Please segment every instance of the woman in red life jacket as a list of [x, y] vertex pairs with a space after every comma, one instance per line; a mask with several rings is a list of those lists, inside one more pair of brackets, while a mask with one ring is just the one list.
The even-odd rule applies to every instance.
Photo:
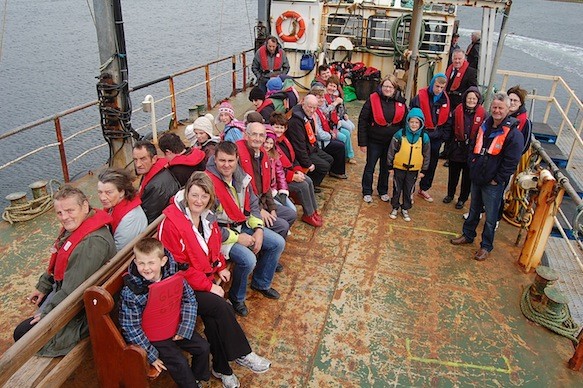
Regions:
[[203, 172], [194, 172], [183, 189], [174, 196], [172, 203], [162, 212], [167, 216], [159, 226], [158, 237], [179, 263], [186, 263], [190, 267], [184, 272], [184, 277], [195, 292], [198, 303], [198, 312], [204, 323], [206, 337], [209, 342], [213, 361], [212, 374], [223, 381], [223, 386], [238, 386], [238, 381], [229, 364], [233, 360], [257, 373], [266, 372], [270, 366], [270, 362], [252, 351], [245, 334], [237, 321], [233, 308], [224, 298], [225, 293], [222, 287], [214, 283], [214, 277], [218, 276], [222, 281], [227, 282], [231, 275], [225, 264], [225, 259], [221, 251], [222, 232], [210, 207], [215, 203], [215, 193], [211, 179]]
[[372, 93], [363, 106], [358, 119], [358, 142], [361, 152], [366, 153], [366, 164], [363, 172], [362, 187], [363, 200], [368, 203], [372, 203], [372, 193], [373, 177], [377, 162], [380, 162], [380, 171], [377, 186], [377, 191], [382, 201], [389, 202], [388, 187], [389, 173], [387, 161], [388, 150], [393, 136], [399, 129], [404, 127], [408, 111], [405, 100], [400, 94], [397, 78], [393, 75], [389, 75], [382, 80], [376, 91]]
[[450, 146], [448, 149], [448, 158], [449, 162], [447, 195], [443, 200], [444, 203], [449, 203], [453, 201], [460, 176], [462, 176], [460, 192], [456, 205], [456, 209], [462, 209], [470, 194], [471, 183], [469, 174], [468, 157], [471, 152], [479, 128], [485, 120], [487, 113], [482, 106], [482, 97], [477, 87], [473, 86], [466, 90], [462, 97], [462, 103], [455, 108], [453, 115], [453, 138]]
[[136, 196], [136, 190], [133, 186], [131, 176], [126, 170], [109, 168], [99, 174], [97, 188], [99, 198], [104, 210], [108, 212], [113, 218], [111, 225], [112, 232], [117, 250], [120, 250], [137, 236], [145, 230], [148, 224], [146, 216], [141, 206], [141, 202], [140, 198]]
[[528, 116], [525, 106], [525, 100], [528, 93], [526, 90], [521, 88], [519, 84], [508, 89], [507, 93], [510, 99], [510, 112], [509, 116], [515, 118], [519, 121], [518, 128], [524, 136], [524, 147], [522, 153], [523, 155], [530, 147], [531, 138], [532, 132], [532, 123]]
[[324, 103], [320, 108], [326, 115], [328, 119], [330, 127], [331, 127], [338, 131], [337, 138], [345, 144], [346, 159], [347, 163], [355, 164], [354, 153], [351, 136], [351, 135], [356, 126], [349, 119], [343, 101], [338, 92], [340, 85], [340, 80], [335, 76], [331, 76], [328, 80], [325, 88]]

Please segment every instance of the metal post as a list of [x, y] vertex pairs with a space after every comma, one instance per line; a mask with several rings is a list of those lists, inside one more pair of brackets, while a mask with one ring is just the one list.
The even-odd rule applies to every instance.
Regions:
[[413, 84], [416, 71], [415, 70], [417, 65], [419, 49], [419, 39], [421, 32], [423, 12], [423, 0], [415, 0], [413, 8], [413, 13], [410, 32], [409, 43], [409, 49], [411, 53], [408, 74], [405, 96], [408, 104], [413, 96]]
[[173, 117], [172, 122], [172, 128], [175, 130], [178, 126], [177, 105], [174, 84], [173, 77], [169, 77], [168, 82], [169, 80], [170, 99], [171, 103], [172, 117]]
[[147, 113], [149, 112], [150, 114], [151, 126], [153, 138], [153, 144], [158, 144], [157, 127], [155, 108], [155, 101], [152, 95], [147, 95], [142, 103], [142, 110]]
[[56, 137], [59, 144], [58, 146], [60, 155], [63, 178], [65, 182], [69, 182], [70, 180], [67, 161], [66, 156], [60, 121], [59, 117], [56, 117], [54, 120]]
[[[493, 93], [494, 74], [496, 74], [503, 49], [506, 36], [507, 24], [511, 7], [511, 3], [505, 7], [498, 41], [494, 58], [492, 65], [491, 71], [492, 77], [490, 77], [484, 100], [484, 106], [487, 111], [489, 111], [491, 101], [491, 97]], [[505, 82], [507, 82], [507, 78], [505, 78]]]
[[243, 77], [242, 75], [243, 81], [243, 91], [246, 91], [247, 87], [247, 68], [246, 53], [244, 52], [240, 55], [242, 55], [242, 69]]
[[210, 67], [207, 63], [207, 65], [205, 65], [205, 69], [206, 97], [207, 110], [209, 110], [212, 108], [211, 101], [211, 94], [210, 73]]
[[234, 54], [231, 58], [232, 66], [232, 91], [231, 96], [233, 96], [236, 94], [237, 84], [236, 65], [236, 57]]

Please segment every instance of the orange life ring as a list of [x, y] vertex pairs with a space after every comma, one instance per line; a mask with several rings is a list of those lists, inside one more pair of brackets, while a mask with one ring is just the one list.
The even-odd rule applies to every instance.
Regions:
[[[301, 15], [294, 11], [288, 10], [281, 14], [278, 18], [276, 22], [276, 31], [281, 40], [285, 42], [296, 42], [303, 37], [306, 29], [305, 22]], [[287, 19], [294, 19], [292, 22], [294, 26], [293, 31], [289, 34], [284, 34], [282, 30], [282, 22]], [[296, 23], [299, 25], [299, 29], [297, 28]]]

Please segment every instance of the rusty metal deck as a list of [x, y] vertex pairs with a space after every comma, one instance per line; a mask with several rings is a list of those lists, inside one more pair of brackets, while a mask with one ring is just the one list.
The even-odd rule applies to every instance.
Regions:
[[[357, 165], [347, 165], [349, 180], [343, 181], [327, 178], [318, 197], [324, 216], [324, 227], [316, 229], [300, 222], [294, 226], [282, 259], [285, 271], [276, 275], [274, 286], [283, 295], [279, 301], [269, 300], [250, 290], [248, 294], [249, 316], [240, 320], [254, 349], [272, 360], [272, 369], [265, 374], [256, 375], [233, 364], [234, 369], [244, 387], [279, 387], [494, 386], [569, 387], [583, 385], [583, 372], [572, 372], [565, 366], [574, 351], [569, 341], [527, 320], [520, 312], [519, 301], [523, 288], [531, 283], [534, 275], [522, 273], [515, 263], [520, 249], [514, 246], [517, 230], [503, 222], [497, 232], [494, 253], [483, 263], [470, 259], [478, 246], [453, 247], [448, 240], [460, 232], [463, 212], [441, 202], [446, 190], [447, 170], [439, 164], [433, 194], [435, 202], [430, 204], [417, 197], [411, 213], [412, 222], [389, 219], [390, 206], [375, 196], [372, 204], [365, 204], [361, 199], [360, 180], [365, 158], [357, 151]], [[44, 266], [42, 257], [34, 252], [49, 246], [57, 229], [56, 222], [45, 224], [54, 217], [49, 214], [37, 220], [14, 227], [0, 226], [2, 253], [0, 288], [2, 292], [0, 353], [9, 346], [12, 327], [31, 312], [20, 303]], [[95, 378], [85, 362], [82, 373], [76, 373], [65, 386], [96, 386]], [[88, 177], [80, 182], [87, 188], [94, 187], [94, 178]], [[168, 386], [168, 376], [156, 381], [155, 386]], [[210, 387], [221, 386], [217, 379], [211, 379]]]

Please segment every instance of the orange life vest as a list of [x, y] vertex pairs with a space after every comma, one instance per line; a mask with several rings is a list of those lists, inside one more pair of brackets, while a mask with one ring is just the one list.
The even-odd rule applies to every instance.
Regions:
[[429, 96], [428, 87], [420, 90], [418, 95], [420, 107], [424, 115], [425, 121], [425, 128], [428, 130], [434, 130], [438, 126], [440, 126], [446, 123], [449, 117], [450, 110], [449, 103], [449, 99], [445, 91], [443, 94], [446, 99], [446, 103], [441, 106], [438, 113], [438, 121], [436, 126], [433, 122], [433, 118], [429, 101]]
[[480, 126], [476, 139], [476, 143], [474, 147], [474, 154], [482, 154], [487, 153], [490, 155], [494, 156], [498, 155], [501, 151], [504, 143], [509, 132], [511, 128], [507, 126], [502, 126], [502, 132], [495, 137], [492, 141], [490, 145], [487, 150], [483, 149], [483, 145], [484, 143], [483, 139], [484, 135], [484, 131], [483, 126]]
[[181, 317], [181, 312], [182, 298], [184, 290], [184, 278], [181, 273], [177, 273], [157, 282], [149, 285], [148, 299], [142, 315], [142, 328], [146, 336], [150, 342], [161, 341], [170, 339], [177, 333]]
[[[370, 95], [371, 106], [373, 114], [373, 118], [375, 123], [380, 126], [387, 126], [388, 124], [383, 112], [381, 101], [381, 99], [378, 93], [375, 92]], [[394, 105], [395, 110], [392, 122], [392, 125], [396, 125], [400, 123], [405, 115], [405, 105], [400, 102], [395, 102]]]

